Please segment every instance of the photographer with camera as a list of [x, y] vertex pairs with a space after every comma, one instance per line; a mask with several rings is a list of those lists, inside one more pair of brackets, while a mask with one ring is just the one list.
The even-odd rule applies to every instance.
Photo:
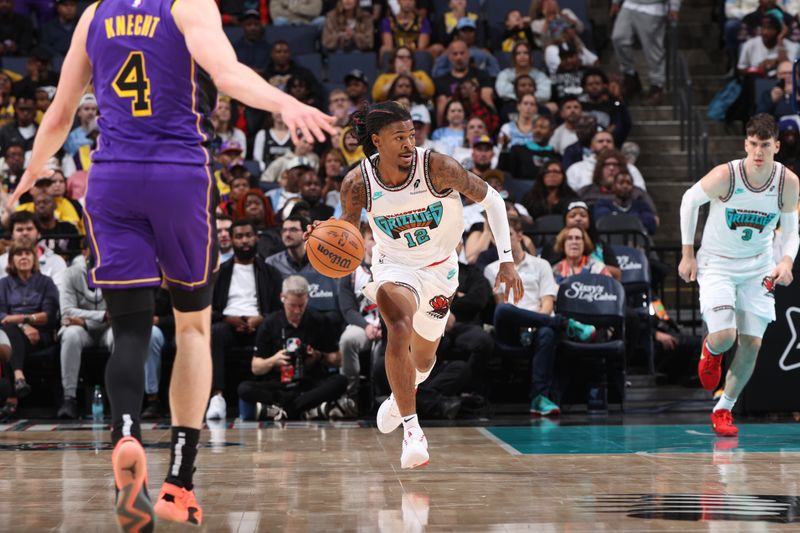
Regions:
[[278, 420], [287, 418], [296, 419], [305, 413], [307, 417], [318, 416], [323, 409], [313, 409], [326, 402], [332, 403], [346, 392], [347, 378], [338, 372], [342, 359], [337, 344], [338, 338], [325, 333], [330, 331], [330, 319], [323, 314], [308, 308], [309, 294], [309, 284], [302, 276], [292, 275], [283, 280], [281, 299], [284, 308], [268, 315], [259, 327], [256, 336], [256, 344], [251, 369], [256, 379], [242, 382], [238, 388], [239, 397], [246, 402], [257, 403], [256, 412]]

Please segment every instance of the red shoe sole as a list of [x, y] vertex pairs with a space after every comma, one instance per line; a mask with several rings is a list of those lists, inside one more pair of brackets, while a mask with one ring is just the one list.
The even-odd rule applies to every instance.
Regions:
[[119, 490], [116, 505], [116, 519], [119, 526], [125, 533], [145, 533], [152, 532], [154, 528], [154, 511], [151, 502], [147, 496], [144, 488], [147, 481], [147, 473], [146, 456], [139, 442], [127, 436], [119, 442], [112, 453], [112, 463], [116, 485]]

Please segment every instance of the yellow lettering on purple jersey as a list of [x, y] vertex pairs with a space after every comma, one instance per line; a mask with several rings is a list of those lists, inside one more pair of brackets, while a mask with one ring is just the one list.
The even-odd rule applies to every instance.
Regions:
[[156, 29], [157, 26], [160, 20], [160, 17], [154, 17], [153, 20], [152, 27], [148, 36], [148, 37], [152, 38]]
[[116, 36], [125, 36], [125, 15], [119, 15], [115, 17], [116, 31], [115, 29]]
[[144, 17], [140, 14], [136, 14], [134, 20], [134, 36], [138, 36], [142, 35], [141, 30], [142, 32], [142, 25], [143, 19]]
[[113, 27], [113, 19], [111, 18], [106, 18], [104, 21], [106, 33], [107, 38], [110, 39], [114, 37], [115, 37], [115, 35]]

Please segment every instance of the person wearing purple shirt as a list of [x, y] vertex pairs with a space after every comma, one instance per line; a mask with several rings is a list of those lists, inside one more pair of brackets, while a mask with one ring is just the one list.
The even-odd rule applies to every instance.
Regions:
[[[85, 207], [88, 234], [96, 264], [88, 272], [90, 286], [103, 289], [115, 342], [104, 377], [110, 401], [117, 522], [124, 531], [152, 530], [155, 514], [164, 520], [201, 525], [202, 511], [193, 491], [193, 475], [200, 430], [211, 387], [210, 308], [218, 265], [213, 216], [216, 206], [208, 146], [213, 137], [209, 118], [218, 90], [249, 107], [271, 112], [280, 111], [296, 143], [299, 134], [324, 141], [326, 133], [333, 134], [332, 118], [280, 91], [236, 59], [235, 51], [222, 30], [220, 11], [213, 0], [105, 0], [90, 5], [80, 18], [64, 62], [56, 96], [42, 120], [27, 169], [8, 203], [11, 208], [39, 177], [51, 174], [44, 166], [66, 140], [79, 101], [92, 81], [99, 109], [99, 146], [93, 154]], [[148, 497], [146, 458], [141, 442], [140, 411], [144, 394], [144, 371], [154, 314], [154, 289], [162, 284], [162, 275], [168, 284], [174, 309], [177, 349], [170, 392], [172, 425], [168, 475], [154, 506]]]

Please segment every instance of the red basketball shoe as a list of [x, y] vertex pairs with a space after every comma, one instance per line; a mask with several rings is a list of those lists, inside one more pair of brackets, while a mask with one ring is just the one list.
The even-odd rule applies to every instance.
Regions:
[[706, 337], [703, 340], [701, 354], [698, 366], [698, 376], [703, 387], [707, 390], [713, 391], [720, 381], [721, 377], [721, 372], [722, 354], [713, 355], [707, 348]]
[[711, 413], [712, 428], [717, 435], [723, 437], [736, 437], [738, 434], [738, 428], [733, 423], [733, 417], [730, 410], [724, 409], [719, 409]]

